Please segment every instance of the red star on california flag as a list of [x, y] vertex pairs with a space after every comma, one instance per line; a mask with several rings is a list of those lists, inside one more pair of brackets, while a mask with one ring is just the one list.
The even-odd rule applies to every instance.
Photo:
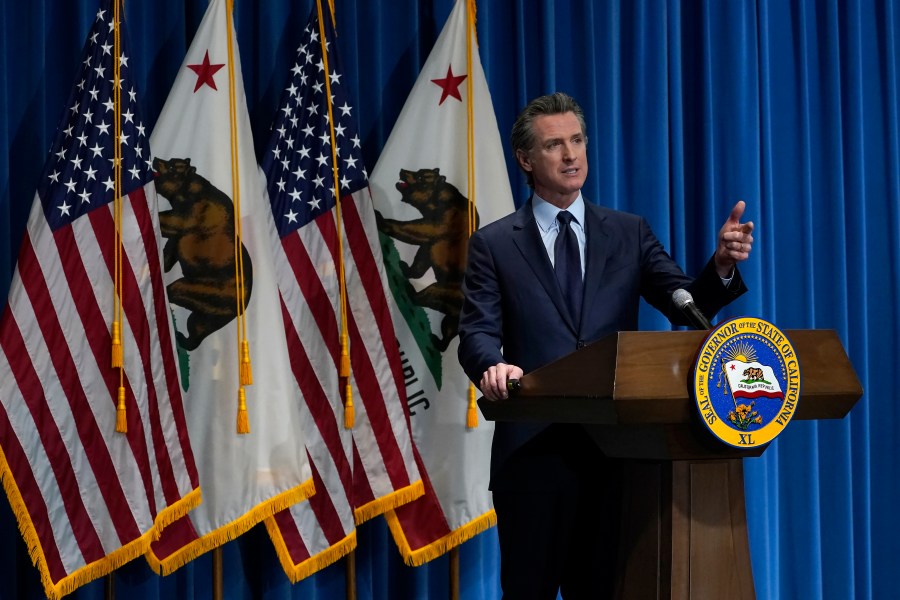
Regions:
[[208, 49], [201, 64], [186, 65], [197, 74], [198, 78], [194, 90], [195, 93], [205, 84], [209, 85], [212, 89], [217, 90], [213, 75], [224, 66], [224, 63], [220, 64], [211, 64], [209, 58]]
[[454, 76], [452, 70], [452, 64], [448, 69], [446, 77], [441, 79], [432, 79], [431, 81], [442, 88], [442, 94], [439, 103], [440, 106], [449, 95], [461, 101], [461, 96], [458, 88], [461, 82], [466, 79], [467, 75]]

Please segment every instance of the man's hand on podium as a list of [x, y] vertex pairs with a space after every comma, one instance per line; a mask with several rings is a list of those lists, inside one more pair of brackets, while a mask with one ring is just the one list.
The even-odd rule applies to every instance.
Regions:
[[524, 374], [523, 370], [517, 366], [504, 363], [499, 363], [496, 365], [492, 366], [485, 371], [481, 379], [479, 386], [486, 399], [493, 400], [498, 400], [508, 398], [508, 391], [507, 384], [510, 379], [520, 379]]

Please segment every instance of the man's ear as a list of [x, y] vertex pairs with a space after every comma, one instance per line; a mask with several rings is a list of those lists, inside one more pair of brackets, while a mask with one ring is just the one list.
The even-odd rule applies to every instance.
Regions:
[[524, 171], [531, 172], [532, 170], [531, 162], [527, 152], [519, 148], [516, 152], [516, 158], [520, 166]]

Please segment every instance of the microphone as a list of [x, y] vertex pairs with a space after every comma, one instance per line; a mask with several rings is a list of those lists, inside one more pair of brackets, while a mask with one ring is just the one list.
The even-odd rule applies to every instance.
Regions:
[[690, 293], [683, 289], [676, 289], [672, 295], [672, 300], [675, 305], [685, 316], [693, 327], [698, 330], [708, 330], [712, 327], [709, 321], [694, 303], [693, 299]]

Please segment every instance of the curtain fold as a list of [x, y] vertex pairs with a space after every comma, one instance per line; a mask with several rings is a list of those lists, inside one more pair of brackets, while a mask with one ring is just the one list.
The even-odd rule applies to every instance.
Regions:
[[[697, 273], [713, 251], [716, 233], [736, 201], [746, 200], [756, 240], [752, 258], [740, 267], [751, 291], [717, 316], [750, 315], [770, 320], [782, 329], [817, 328], [836, 330], [866, 391], [858, 405], [842, 421], [794, 422], [760, 457], [745, 460], [745, 484], [754, 581], [758, 598], [887, 598], [896, 595], [892, 574], [900, 548], [899, 410], [892, 360], [900, 339], [900, 10], [893, 0], [481, 0], [476, 20], [481, 56], [502, 137], [506, 139], [517, 112], [531, 97], [561, 89], [578, 99], [587, 115], [589, 174], [584, 192], [586, 200], [644, 215], [675, 259], [690, 273]], [[5, 299], [41, 169], [75, 74], [81, 45], [98, 7], [95, 0], [0, 3], [0, 295]], [[367, 169], [372, 169], [422, 65], [453, 6], [452, 0], [335, 0], [336, 26], [344, 68], [354, 98]], [[312, 0], [236, 1], [235, 20], [256, 149], [261, 152]], [[206, 0], [126, 0], [132, 69], [145, 102], [143, 113], [151, 131], [206, 6]], [[291, 587], [264, 532], [258, 528], [224, 546], [226, 598], [343, 598], [346, 586], [341, 562]], [[443, 598], [448, 591], [447, 556], [420, 568], [405, 568], [381, 518], [360, 527], [356, 564], [360, 599]], [[211, 559], [205, 555], [164, 579], [154, 576], [141, 559], [120, 568], [115, 579], [118, 598], [210, 598]], [[0, 501], [0, 597], [42, 598], [41, 587], [6, 501]], [[461, 593], [465, 599], [499, 598], [496, 532], [492, 529], [461, 546]], [[529, 192], [510, 155], [506, 167], [519, 205]], [[640, 322], [643, 329], [669, 329], [667, 321], [645, 305]], [[72, 598], [103, 598], [102, 580], [79, 589]]]

